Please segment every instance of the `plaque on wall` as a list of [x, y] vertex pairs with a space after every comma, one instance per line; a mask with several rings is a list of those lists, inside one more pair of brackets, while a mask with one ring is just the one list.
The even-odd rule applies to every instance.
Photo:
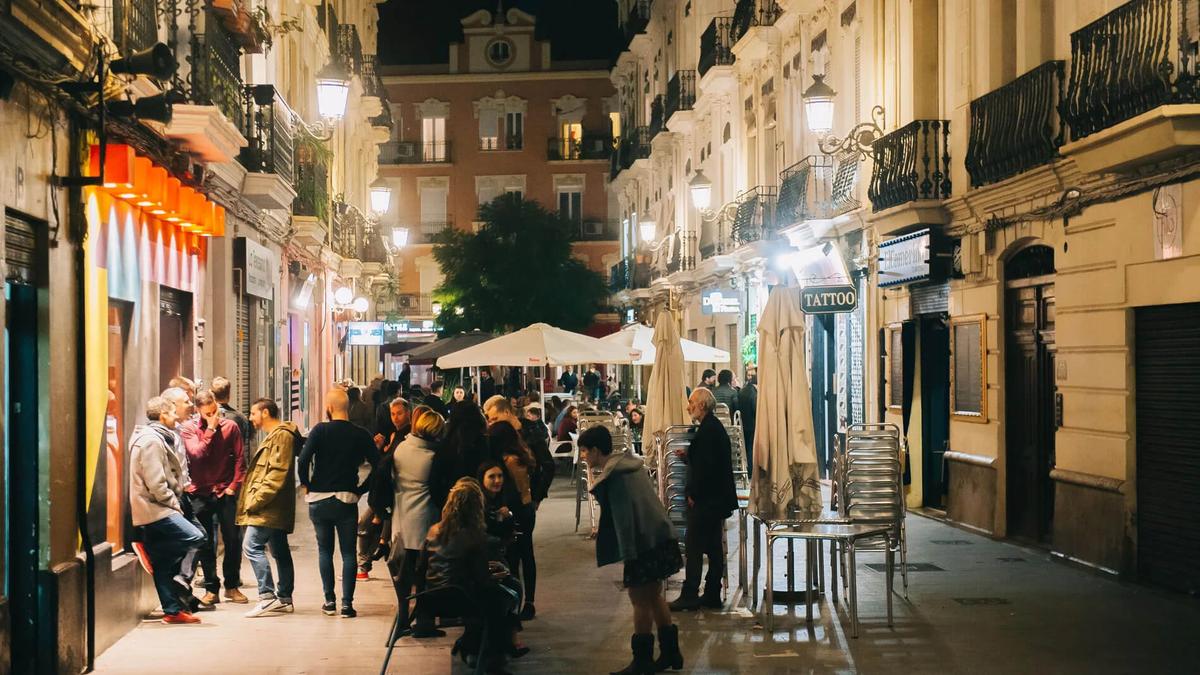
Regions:
[[887, 407], [898, 409], [903, 407], [904, 396], [903, 373], [903, 325], [898, 323], [888, 327], [888, 386]]
[[965, 421], [987, 422], [986, 315], [954, 317], [950, 322], [951, 334], [951, 414]]

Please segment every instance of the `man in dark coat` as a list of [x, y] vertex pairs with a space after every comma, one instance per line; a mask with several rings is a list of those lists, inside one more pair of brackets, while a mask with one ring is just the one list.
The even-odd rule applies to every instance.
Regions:
[[[737, 498], [732, 465], [732, 452], [727, 430], [713, 414], [716, 403], [711, 390], [700, 387], [689, 396], [688, 411], [698, 426], [689, 448], [684, 455], [687, 466], [685, 489], [688, 504], [685, 545], [686, 553], [685, 578], [680, 596], [671, 605], [672, 611], [688, 611], [700, 608], [722, 608], [721, 590], [725, 574], [724, 539], [724, 522], [737, 508]], [[703, 596], [699, 594], [700, 579], [705, 555], [709, 560]]]
[[449, 417], [449, 411], [448, 407], [442, 398], [444, 387], [444, 381], [440, 380], [436, 380], [431, 383], [429, 393], [423, 398], [422, 403], [445, 418]]
[[745, 385], [739, 390], [738, 405], [741, 414], [748, 468], [752, 466], [753, 445], [756, 423], [757, 389], [757, 371], [755, 366], [749, 365], [747, 369], [747, 379]]

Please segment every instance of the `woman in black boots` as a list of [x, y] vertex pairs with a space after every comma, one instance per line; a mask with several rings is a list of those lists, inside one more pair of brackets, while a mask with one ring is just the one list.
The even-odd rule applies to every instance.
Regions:
[[[625, 452], [613, 453], [611, 434], [604, 426], [595, 426], [584, 431], [578, 438], [579, 451], [586, 456], [588, 466], [601, 472], [591, 490], [602, 510], [596, 542], [598, 567], [624, 560], [623, 582], [633, 606], [634, 632], [631, 638], [632, 662], [625, 668], [610, 675], [641, 675], [682, 668], [684, 661], [679, 647], [678, 627], [673, 624], [664, 593], [664, 581], [684, 566], [678, 540], [640, 458]], [[658, 629], [660, 656], [654, 660], [654, 637], [651, 631], [655, 625]]]

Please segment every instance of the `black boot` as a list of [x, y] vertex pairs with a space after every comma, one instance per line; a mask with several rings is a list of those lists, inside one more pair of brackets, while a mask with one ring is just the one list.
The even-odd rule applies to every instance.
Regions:
[[611, 675], [651, 675], [657, 672], [653, 657], [654, 639], [653, 634], [646, 634], [634, 634], [631, 638], [631, 649], [633, 658], [630, 664], [624, 669], [609, 674]]
[[684, 664], [684, 659], [679, 647], [678, 630], [677, 624], [659, 628], [658, 637], [660, 655], [655, 663], [657, 673], [670, 669], [681, 670]]
[[701, 608], [701, 598], [694, 592], [689, 592], [685, 590], [681, 594], [677, 599], [669, 603], [669, 609], [673, 612], [693, 611]]

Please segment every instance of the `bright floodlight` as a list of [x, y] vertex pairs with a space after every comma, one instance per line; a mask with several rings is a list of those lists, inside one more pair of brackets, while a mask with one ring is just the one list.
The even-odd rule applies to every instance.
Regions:
[[373, 213], [378, 216], [386, 215], [389, 211], [392, 194], [392, 189], [383, 180], [378, 180], [370, 187], [370, 206]]
[[353, 300], [351, 307], [356, 313], [365, 313], [369, 308], [369, 302], [365, 297], [359, 296]]
[[703, 211], [709, 209], [711, 204], [712, 188], [712, 184], [710, 180], [705, 177], [702, 171], [697, 171], [695, 175], [689, 184], [690, 193], [693, 204], [696, 208]]
[[343, 307], [349, 305], [354, 299], [353, 291], [348, 287], [341, 287], [336, 290], [334, 294], [334, 300], [336, 304]]
[[343, 69], [331, 62], [317, 75], [318, 111], [322, 118], [340, 120], [345, 116], [350, 85], [349, 78]]
[[434, 301], [431, 306], [432, 313], [436, 315], [440, 315], [442, 310], [442, 305], [439, 301]]
[[644, 220], [639, 225], [639, 231], [642, 242], [650, 242], [654, 240], [657, 233], [657, 226], [655, 221], [651, 220]]
[[833, 99], [836, 93], [829, 85], [825, 84], [823, 75], [813, 75], [814, 82], [802, 95], [805, 107], [808, 130], [822, 136], [829, 134], [833, 127], [834, 103]]
[[408, 244], [409, 232], [408, 228], [402, 227], [396, 227], [392, 229], [392, 243], [397, 248], [403, 248]]

